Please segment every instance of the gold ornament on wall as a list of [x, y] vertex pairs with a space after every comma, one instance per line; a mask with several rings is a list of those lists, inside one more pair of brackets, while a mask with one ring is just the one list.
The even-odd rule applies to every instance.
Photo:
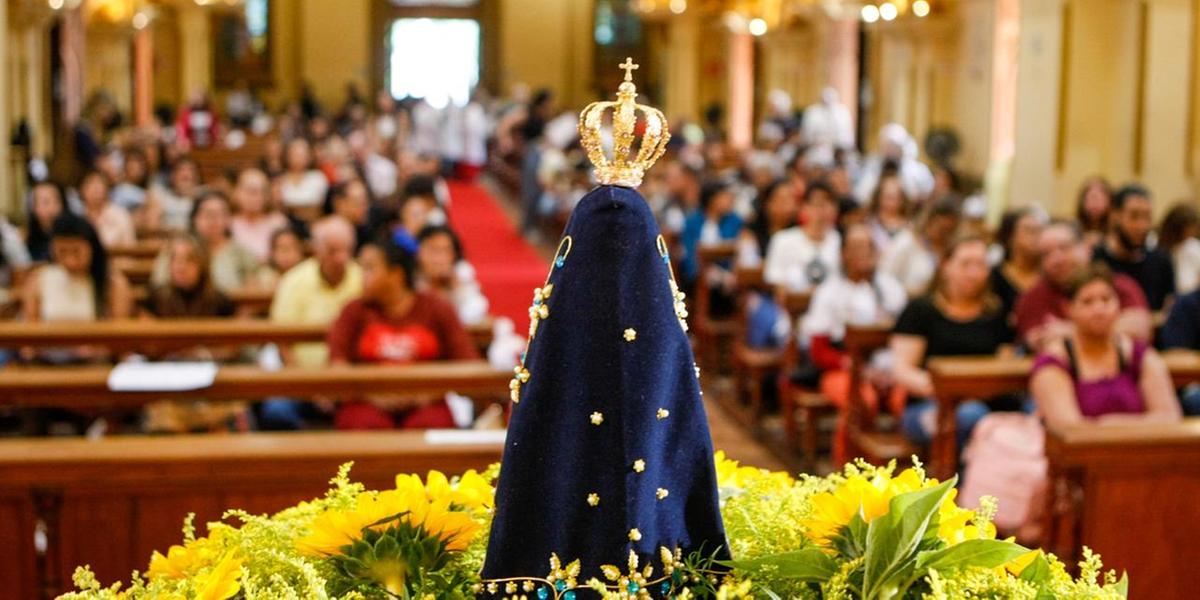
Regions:
[[[630, 57], [619, 67], [626, 71], [624, 82], [619, 86], [616, 101], [603, 101], [590, 103], [580, 114], [579, 129], [582, 144], [595, 168], [598, 182], [603, 185], [615, 185], [627, 187], [637, 187], [641, 182], [645, 173], [662, 155], [670, 138], [669, 129], [663, 113], [656, 108], [636, 103], [637, 91], [632, 79], [632, 71], [639, 68]], [[611, 159], [605, 152], [603, 140], [604, 127], [603, 122], [604, 116], [611, 108], [612, 114], [612, 135], [613, 147]], [[632, 150], [639, 112], [645, 124], [640, 144], [635, 155]]]

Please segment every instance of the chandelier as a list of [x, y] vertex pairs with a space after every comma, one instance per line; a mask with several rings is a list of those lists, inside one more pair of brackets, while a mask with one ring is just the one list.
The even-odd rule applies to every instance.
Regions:
[[630, 0], [630, 5], [643, 14], [669, 16], [697, 12], [713, 15], [720, 15], [724, 23], [733, 30], [745, 32], [760, 36], [795, 20], [819, 12], [833, 20], [858, 19], [867, 24], [893, 21], [907, 17], [924, 18], [932, 13], [935, 0]]

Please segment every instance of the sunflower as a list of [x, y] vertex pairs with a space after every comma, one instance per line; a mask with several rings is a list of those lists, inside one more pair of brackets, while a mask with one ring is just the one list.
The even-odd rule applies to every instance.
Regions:
[[152, 552], [150, 564], [146, 574], [151, 580], [162, 579], [185, 579], [205, 567], [209, 566], [219, 558], [221, 550], [219, 543], [215, 540], [203, 537], [188, 541], [183, 545], [172, 545], [165, 556], [157, 551]]
[[225, 600], [236, 595], [241, 589], [240, 581], [244, 560], [231, 551], [207, 573], [194, 579], [198, 589], [195, 600]]
[[[848, 477], [832, 491], [816, 494], [811, 498], [812, 514], [803, 523], [811, 538], [818, 543], [827, 545], [857, 514], [867, 523], [888, 513], [892, 498], [902, 494], [938, 485], [938, 479], [924, 479], [922, 472], [909, 468], [893, 477], [888, 469], [878, 469], [871, 475], [855, 474]], [[975, 512], [957, 507], [953, 501], [956, 492], [952, 490], [939, 507], [939, 536], [951, 544], [981, 537], [979, 530], [973, 523]], [[989, 531], [994, 538], [995, 531], [993, 526]]]
[[305, 554], [327, 556], [339, 554], [343, 548], [362, 538], [365, 529], [381, 531], [397, 520], [421, 529], [428, 535], [446, 543], [446, 549], [452, 551], [465, 549], [480, 526], [469, 513], [457, 509], [468, 504], [467, 499], [476, 497], [460, 494], [450, 486], [444, 475], [435, 471], [430, 473], [431, 486], [423, 485], [418, 475], [401, 475], [396, 478], [396, 489], [379, 492], [364, 492], [355, 499], [354, 506], [343, 510], [328, 510], [317, 516], [311, 524], [308, 534], [296, 541], [298, 549]]
[[772, 472], [765, 469], [740, 465], [739, 461], [729, 460], [723, 451], [717, 451], [714, 455], [715, 468], [718, 488], [725, 489], [741, 490], [753, 483], [768, 479], [772, 480], [781, 490], [792, 485], [794, 481], [786, 472]]

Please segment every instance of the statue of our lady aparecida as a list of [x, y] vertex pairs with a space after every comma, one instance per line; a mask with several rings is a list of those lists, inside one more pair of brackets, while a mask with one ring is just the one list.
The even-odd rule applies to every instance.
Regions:
[[[591, 103], [581, 114], [579, 132], [600, 184], [579, 201], [566, 227], [545, 284], [534, 293], [527, 350], [511, 384], [513, 405], [496, 497], [496, 507], [483, 574], [483, 595], [544, 600], [595, 596], [585, 585], [592, 577], [603, 581], [610, 591], [631, 597], [665, 597], [672, 589], [674, 565], [696, 552], [719, 559], [729, 557], [719, 507], [711, 439], [700, 392], [698, 372], [686, 333], [686, 311], [671, 270], [668, 250], [645, 199], [636, 191], [645, 171], [663, 154], [670, 134], [661, 111], [637, 103], [631, 70], [638, 68], [627, 58], [616, 101]], [[603, 116], [611, 109], [613, 157], [607, 157], [602, 142]], [[639, 114], [643, 124], [640, 143], [634, 150]]]

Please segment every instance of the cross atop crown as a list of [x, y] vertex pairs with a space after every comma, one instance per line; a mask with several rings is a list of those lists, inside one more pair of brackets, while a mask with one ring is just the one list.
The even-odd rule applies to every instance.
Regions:
[[632, 71], [639, 69], [639, 65], [633, 63], [631, 57], [627, 57], [624, 63], [618, 66], [626, 71], [624, 81], [632, 81]]

